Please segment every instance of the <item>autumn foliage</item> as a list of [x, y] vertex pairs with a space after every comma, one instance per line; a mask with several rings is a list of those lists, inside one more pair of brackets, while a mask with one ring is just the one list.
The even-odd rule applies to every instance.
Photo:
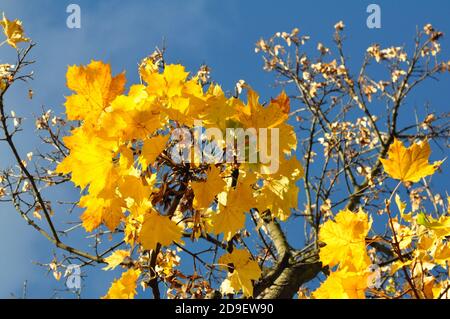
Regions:
[[[335, 25], [335, 41], [341, 58], [329, 60], [330, 50], [320, 43], [317, 48], [321, 56], [315, 62], [300, 51], [310, 37], [300, 35], [297, 29], [257, 42], [257, 51], [264, 56], [265, 70], [276, 73], [295, 86], [301, 97], [287, 95], [288, 87], [265, 104], [245, 81], [238, 82], [235, 94], [229, 94], [211, 80], [208, 66], [192, 73], [179, 64], [167, 64], [162, 51], [158, 50], [141, 61], [138, 68], [141, 83], [127, 85], [125, 73], [112, 74], [110, 64], [94, 60], [86, 66], [69, 66], [66, 74], [67, 86], [71, 93], [66, 99], [64, 116], [52, 118], [48, 111], [36, 120], [36, 127], [47, 134], [46, 143], [54, 147], [39, 175], [32, 172], [18, 152], [12, 139], [15, 133], [8, 126], [3, 97], [15, 80], [32, 78], [21, 75], [28, 53], [34, 44], [24, 34], [20, 20], [10, 21], [4, 15], [1, 23], [6, 37], [5, 43], [18, 51], [18, 64], [0, 66], [3, 133], [18, 163], [18, 174], [9, 169], [3, 172], [1, 194], [12, 202], [23, 218], [58, 247], [81, 259], [84, 266], [93, 263], [104, 264], [105, 271], [123, 267], [122, 275], [112, 283], [104, 298], [134, 298], [139, 291], [149, 289], [154, 298], [210, 298], [238, 296], [248, 298], [400, 298], [447, 298], [449, 289], [450, 235], [449, 203], [430, 192], [427, 179], [438, 171], [443, 161], [431, 162], [430, 140], [448, 137], [448, 121], [428, 134], [402, 136], [396, 120], [402, 100], [416, 83], [412, 75], [416, 62], [424, 58], [427, 67], [422, 80], [450, 69], [450, 64], [442, 62], [429, 66], [430, 58], [440, 52], [437, 41], [443, 35], [427, 24], [419, 37], [425, 37], [410, 60], [402, 47], [381, 49], [376, 44], [367, 50], [364, 67], [371, 61], [391, 63], [391, 79], [376, 81], [363, 73], [353, 80], [342, 50], [343, 22]], [[103, 253], [85, 251], [64, 245], [52, 223], [61, 216], [43, 196], [40, 183], [53, 187], [70, 181], [81, 193], [75, 204], [82, 211], [78, 220], [87, 234], [95, 234], [97, 242], [115, 242]], [[390, 101], [392, 115], [385, 130], [381, 128], [371, 106], [377, 95]], [[418, 182], [428, 189], [426, 199], [434, 203], [435, 213], [428, 213], [426, 205], [412, 195], [411, 209], [399, 192], [403, 188], [413, 195]], [[305, 247], [293, 249], [285, 236], [283, 223], [297, 223], [296, 229], [305, 230]], [[256, 146], [252, 151], [250, 140], [245, 140], [243, 149], [237, 150], [238, 136], [224, 137], [230, 128], [254, 132]], [[232, 161], [207, 161], [202, 152], [207, 145], [217, 152], [231, 155]], [[55, 259], [48, 265], [59, 280], [65, 262]], [[197, 143], [181, 143], [180, 128], [192, 135]], [[317, 176], [312, 176], [315, 159], [324, 166]], [[24, 208], [20, 196], [31, 196], [33, 203]], [[295, 59], [287, 59], [287, 50], [296, 47]], [[375, 223], [386, 226], [385, 233], [373, 230]], [[416, 124], [432, 127], [435, 117]], [[186, 270], [185, 261], [191, 257], [195, 268]], [[267, 137], [267, 132], [279, 132], [277, 141]], [[343, 120], [349, 111], [355, 112], [355, 120]], [[206, 135], [207, 129], [214, 129], [223, 135]], [[345, 184], [348, 195], [335, 192]], [[20, 49], [21, 42], [30, 44], [27, 49]], [[189, 154], [180, 161], [175, 154]], [[410, 146], [405, 148], [403, 140], [410, 140]], [[267, 150], [272, 150], [269, 164]], [[275, 160], [277, 170], [270, 170]], [[249, 161], [254, 154], [256, 162]]]

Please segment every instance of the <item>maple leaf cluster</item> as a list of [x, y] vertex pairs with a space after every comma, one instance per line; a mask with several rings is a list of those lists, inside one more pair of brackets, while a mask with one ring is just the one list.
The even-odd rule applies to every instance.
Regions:
[[[68, 120], [80, 122], [63, 141], [71, 153], [57, 166], [56, 173], [71, 174], [72, 182], [86, 192], [80, 200], [79, 206], [86, 209], [81, 217], [83, 226], [89, 233], [103, 224], [111, 231], [123, 229], [125, 241], [132, 251], [137, 244], [140, 251], [156, 250], [174, 243], [182, 244], [183, 233], [193, 229], [193, 236], [222, 234], [228, 242], [245, 226], [245, 213], [253, 209], [261, 212], [270, 211], [273, 216], [284, 220], [297, 205], [298, 189], [295, 183], [303, 175], [303, 169], [299, 161], [292, 154], [296, 147], [296, 136], [292, 127], [287, 123], [289, 108], [289, 98], [283, 93], [264, 108], [259, 102], [257, 93], [248, 88], [247, 104], [235, 97], [227, 98], [221, 88], [215, 84], [204, 90], [197, 77], [190, 77], [182, 65], [166, 65], [162, 71], [149, 60], [140, 65], [140, 74], [145, 84], [132, 85], [125, 95], [125, 77], [123, 73], [113, 76], [109, 65], [95, 60], [86, 66], [70, 66], [67, 73], [67, 86], [75, 93], [67, 98], [65, 105]], [[279, 169], [275, 174], [265, 174], [262, 163], [230, 163], [206, 164], [198, 162], [176, 164], [170, 157], [170, 148], [175, 142], [170, 133], [178, 127], [193, 128], [195, 119], [200, 119], [209, 127], [215, 127], [224, 131], [231, 122], [234, 127], [251, 128], [277, 128], [281, 131]], [[233, 291], [243, 290], [244, 295], [252, 295], [252, 280], [258, 279], [260, 274], [259, 265], [247, 254], [234, 249], [228, 257], [222, 256], [223, 263], [233, 264], [228, 280]], [[169, 197], [175, 199], [170, 192], [189, 192], [193, 195], [192, 200], [181, 209], [170, 210], [164, 201]], [[122, 296], [124, 293], [115, 282], [108, 296]], [[123, 281], [130, 282], [137, 276], [126, 273]]]

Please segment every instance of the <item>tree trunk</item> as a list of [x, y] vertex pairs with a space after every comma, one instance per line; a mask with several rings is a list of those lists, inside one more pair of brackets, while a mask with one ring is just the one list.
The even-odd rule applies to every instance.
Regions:
[[302, 285], [316, 277], [322, 268], [321, 262], [316, 261], [317, 262], [291, 264], [284, 268], [278, 277], [272, 283], [256, 296], [257, 299], [291, 299]]
[[278, 259], [274, 267], [261, 278], [255, 285], [254, 290], [254, 297], [258, 299], [290, 299], [296, 294], [300, 286], [316, 277], [322, 269], [322, 266], [318, 256], [317, 250], [304, 251], [299, 253], [294, 251], [289, 245], [281, 228], [276, 220], [262, 218], [265, 222], [264, 228], [265, 232], [269, 235], [277, 251]]

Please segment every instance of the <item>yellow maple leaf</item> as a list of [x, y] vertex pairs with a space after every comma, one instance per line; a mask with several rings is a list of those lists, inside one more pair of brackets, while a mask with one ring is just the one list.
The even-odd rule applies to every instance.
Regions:
[[113, 282], [108, 292], [102, 299], [133, 299], [137, 293], [136, 291], [137, 281], [141, 273], [140, 269], [133, 269], [131, 268], [122, 274], [121, 278]]
[[268, 106], [264, 108], [259, 102], [259, 95], [251, 89], [248, 89], [247, 96], [247, 105], [242, 105], [239, 109], [240, 113], [239, 118], [245, 127], [249, 127], [258, 129], [261, 128], [273, 128], [284, 122], [288, 118], [289, 106], [289, 99], [283, 93]]
[[141, 228], [143, 220], [144, 220], [144, 214], [141, 214], [138, 210], [134, 209], [130, 209], [130, 213], [129, 216], [127, 216], [125, 224], [124, 235], [124, 239], [127, 244], [132, 245], [133, 245], [138, 241], [139, 237], [139, 232]]
[[438, 264], [445, 268], [450, 261], [450, 245], [448, 242], [446, 243], [439, 242], [434, 252], [434, 261]]
[[99, 227], [102, 222], [107, 226], [109, 230], [113, 231], [117, 228], [124, 216], [122, 209], [124, 205], [124, 201], [119, 198], [106, 199], [89, 194], [80, 198], [79, 206], [86, 209], [81, 216], [82, 224], [86, 231], [90, 232]]
[[185, 67], [179, 64], [173, 64], [167, 65], [164, 69], [163, 75], [164, 75], [167, 85], [167, 89], [166, 94], [170, 97], [176, 95], [181, 95], [182, 85], [186, 80], [186, 79], [189, 74], [190, 73], [185, 71]]
[[149, 165], [153, 164], [153, 163], [165, 148], [167, 142], [169, 138], [169, 135], [163, 136], [158, 135], [154, 137], [144, 140], [140, 158], [138, 159], [141, 164], [143, 170], [146, 170]]
[[425, 226], [428, 229], [438, 238], [443, 238], [447, 236], [450, 236], [450, 217], [446, 216], [442, 216], [437, 219], [437, 220], [431, 217], [432, 216], [427, 216], [422, 212], [417, 215], [417, 224]]
[[72, 173], [71, 179], [76, 186], [80, 186], [83, 190], [90, 183], [89, 191], [93, 195], [98, 194], [115, 180], [117, 174], [113, 160], [117, 147], [117, 143], [113, 141], [104, 140], [91, 134], [81, 127], [72, 131], [72, 135], [64, 138], [65, 145], [70, 149], [70, 153], [57, 167], [55, 172], [65, 174]]
[[252, 184], [256, 182], [254, 174], [247, 173], [247, 175], [243, 176], [244, 172], [241, 171], [236, 187], [230, 187], [225, 191], [218, 195], [218, 211], [216, 214], [212, 214], [211, 219], [212, 227], [211, 231], [215, 234], [223, 233], [226, 240], [230, 240], [240, 229], [244, 227], [246, 218], [245, 213], [249, 211], [252, 208], [256, 207], [256, 201], [253, 194]]
[[190, 118], [191, 109], [190, 111], [191, 106], [189, 98], [180, 96], [175, 96], [170, 99], [168, 103], [168, 108], [164, 111], [169, 115], [170, 119], [175, 121], [182, 125], [192, 126], [194, 120]]
[[360, 270], [366, 269], [370, 264], [370, 260], [367, 254], [365, 240], [370, 228], [370, 225], [367, 214], [360, 210], [357, 214], [347, 210], [341, 210], [335, 217], [335, 221], [329, 220], [324, 223], [320, 229], [319, 234], [319, 240], [327, 244], [320, 249], [320, 259], [324, 266], [328, 265], [332, 267], [339, 264], [340, 269], [347, 266], [353, 269]]
[[[223, 232], [225, 240], [230, 240], [238, 231], [244, 227], [246, 217], [244, 212], [240, 207], [228, 206], [223, 206], [219, 204], [218, 212], [211, 216], [212, 230], [211, 228], [212, 233], [219, 235]], [[239, 196], [236, 193], [235, 196]]]
[[193, 205], [195, 209], [208, 208], [218, 193], [222, 192], [226, 184], [220, 175], [220, 168], [212, 166], [210, 171], [207, 173], [207, 177], [206, 181], [202, 182], [192, 182], [191, 187], [194, 192], [194, 196]]
[[313, 292], [313, 297], [319, 299], [365, 299], [365, 291], [368, 285], [368, 273], [364, 272], [348, 272], [345, 270], [340, 270], [331, 273], [318, 289]]
[[263, 185], [257, 197], [258, 209], [262, 212], [269, 209], [274, 217], [276, 217], [283, 221], [285, 221], [290, 216], [291, 210], [296, 208], [298, 203], [298, 194], [299, 190], [296, 184], [297, 181], [304, 176], [304, 171], [302, 165], [295, 157], [291, 157], [289, 160], [283, 159], [280, 162], [280, 168], [277, 173], [267, 175], [262, 173], [261, 175], [264, 180]]
[[118, 266], [128, 257], [130, 257], [130, 251], [128, 250], [116, 250], [109, 256], [105, 258], [105, 261], [108, 265], [102, 269], [104, 270], [112, 270], [116, 268]]
[[69, 67], [66, 75], [68, 88], [78, 93], [68, 97], [65, 104], [67, 117], [70, 120], [97, 120], [98, 116], [104, 111], [115, 98], [123, 92], [125, 83], [125, 74], [121, 73], [112, 78], [110, 65], [99, 61], [92, 61], [88, 66], [78, 66], [74, 65]]
[[176, 223], [166, 216], [162, 216], [153, 209], [150, 213], [146, 213], [144, 217], [141, 229], [139, 235], [139, 241], [143, 247], [143, 248], [148, 250], [155, 249], [158, 243], [164, 246], [170, 245], [174, 242], [181, 242], [182, 230]]
[[220, 257], [218, 261], [222, 268], [230, 270], [230, 268], [233, 270], [228, 273], [229, 286], [235, 290], [233, 291], [238, 291], [242, 290], [243, 294], [248, 297], [253, 295], [253, 285], [252, 281], [258, 279], [261, 275], [261, 271], [258, 264], [255, 260], [251, 259], [251, 255], [247, 250], [243, 249], [235, 249], [230, 253], [228, 253]]
[[232, 118], [236, 115], [236, 109], [233, 105], [234, 98], [227, 99], [221, 87], [216, 84], [214, 84], [209, 87], [206, 97], [206, 102], [201, 110], [200, 109], [198, 113], [199, 117], [197, 118], [202, 120], [202, 124], [206, 127], [210, 127], [219, 128], [222, 132], [226, 132], [226, 128], [231, 127]]
[[435, 238], [430, 234], [426, 232], [424, 232], [419, 238], [417, 245], [417, 249], [420, 251], [424, 251], [422, 252], [424, 253], [432, 247], [435, 241]]
[[16, 19], [12, 21], [7, 19], [4, 13], [3, 14], [3, 18], [0, 22], [0, 24], [6, 37], [6, 43], [7, 43], [14, 48], [17, 48], [17, 44], [21, 42], [29, 42], [30, 40], [31, 39], [24, 37], [24, 32], [21, 21]]
[[106, 112], [102, 113], [101, 122], [102, 131], [109, 137], [125, 141], [136, 139], [145, 139], [157, 130], [164, 126], [167, 121], [167, 117], [161, 113], [161, 107], [156, 96], [149, 95], [144, 85], [133, 85], [130, 89], [128, 95], [119, 95], [111, 102], [110, 107], [106, 109]]
[[[259, 129], [278, 129], [279, 138], [277, 141], [279, 150], [288, 155], [294, 150], [296, 149], [296, 135], [293, 127], [287, 124], [289, 109], [289, 99], [284, 92], [283, 92], [266, 107], [263, 107], [259, 102], [259, 95], [254, 91], [249, 88], [247, 98], [247, 105], [245, 105], [241, 102], [237, 102], [236, 106], [238, 113], [238, 120], [242, 123], [245, 128], [255, 128], [259, 134]], [[265, 143], [261, 143], [264, 139], [259, 138], [259, 144], [260, 149], [263, 145], [270, 150], [270, 140]]]
[[422, 178], [433, 174], [442, 162], [440, 161], [434, 162], [432, 165], [428, 162], [431, 151], [428, 141], [424, 141], [420, 143], [415, 143], [406, 149], [400, 140], [396, 139], [390, 146], [388, 152], [388, 159], [380, 159], [386, 173], [391, 177], [402, 181], [403, 182], [417, 182]]
[[157, 72], [145, 72], [141, 73], [142, 76], [145, 82], [147, 82], [147, 89], [151, 94], [162, 95], [167, 95], [168, 97], [179, 96], [181, 95], [183, 88], [183, 84], [184, 84], [189, 73], [185, 71], [185, 67], [179, 64], [170, 64], [166, 65], [162, 74]]
[[205, 97], [202, 88], [195, 77], [191, 79], [187, 79], [189, 73], [185, 71], [184, 66], [177, 64], [165, 65], [164, 73], [150, 72], [141, 73], [143, 78], [147, 83], [147, 92], [153, 96], [158, 96], [162, 106], [162, 110], [169, 116], [171, 120], [178, 122], [181, 125], [186, 125], [191, 126], [197, 117], [199, 111], [205, 107], [203, 101]]
[[121, 178], [118, 183], [118, 190], [121, 196], [126, 202], [126, 206], [130, 207], [134, 205], [141, 205], [147, 201], [150, 197], [152, 193], [153, 189], [153, 185], [151, 180], [139, 176], [127, 175]]

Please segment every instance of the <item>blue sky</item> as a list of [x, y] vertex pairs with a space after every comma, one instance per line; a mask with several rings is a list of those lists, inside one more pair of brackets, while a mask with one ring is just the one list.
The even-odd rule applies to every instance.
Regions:
[[[22, 19], [27, 33], [38, 45], [32, 53], [37, 62], [33, 67], [36, 79], [29, 85], [20, 85], [8, 98], [8, 102], [18, 114], [25, 117], [25, 125], [30, 129], [17, 140], [23, 146], [20, 150], [23, 154], [37, 147], [39, 143], [32, 128], [32, 113], [39, 113], [41, 105], [61, 113], [64, 96], [70, 94], [65, 86], [65, 73], [68, 65], [88, 63], [92, 59], [102, 60], [110, 62], [115, 73], [126, 70], [128, 83], [137, 82], [136, 64], [164, 40], [168, 49], [166, 57], [170, 63], [182, 62], [189, 70], [195, 71], [203, 62], [211, 66], [213, 78], [222, 85], [225, 90], [232, 90], [237, 80], [244, 79], [266, 99], [277, 93], [272, 86], [274, 80], [273, 76], [263, 71], [261, 58], [254, 53], [254, 44], [261, 37], [268, 37], [278, 31], [288, 31], [297, 26], [303, 34], [311, 35], [313, 43], [317, 41], [330, 44], [334, 24], [341, 19], [346, 23], [347, 49], [351, 63], [359, 63], [365, 49], [374, 42], [383, 45], [396, 45], [411, 44], [416, 28], [428, 23], [450, 35], [450, 26], [448, 18], [450, 11], [450, 1], [427, 1], [423, 3], [407, 1], [229, 1], [206, 0], [184, 1], [52, 1], [0, 0], [0, 12], [4, 11], [9, 18]], [[9, 205], [0, 204], [0, 297], [9, 297], [11, 293], [20, 296], [24, 280], [28, 281], [28, 296], [46, 298], [53, 295], [53, 289], [63, 288], [46, 271], [32, 262], [49, 262], [53, 248], [46, 240], [26, 225]], [[439, 82], [432, 82], [421, 89], [407, 102], [419, 109], [429, 101], [434, 109], [443, 112], [449, 109], [449, 91], [450, 77], [444, 74]], [[115, 273], [96, 271], [86, 279], [83, 297], [97, 298], [105, 293]], [[382, 12], [382, 29], [368, 29], [366, 25], [366, 6], [371, 3], [380, 4]], [[82, 29], [68, 29], [65, 24], [67, 16], [66, 8], [69, 3], [79, 4], [81, 8]], [[0, 158], [2, 168], [10, 163], [10, 157], [5, 147], [0, 145]], [[72, 190], [58, 190], [52, 197], [69, 198], [77, 193]], [[434, 181], [442, 190], [449, 188], [445, 175]], [[450, 44], [448, 38], [444, 38], [442, 45], [444, 56], [449, 58]], [[2, 48], [0, 52], [0, 63], [6, 63], [11, 56]], [[31, 102], [25, 97], [29, 86], [35, 91], [35, 97]], [[442, 158], [447, 155], [436, 149], [435, 159]]]

